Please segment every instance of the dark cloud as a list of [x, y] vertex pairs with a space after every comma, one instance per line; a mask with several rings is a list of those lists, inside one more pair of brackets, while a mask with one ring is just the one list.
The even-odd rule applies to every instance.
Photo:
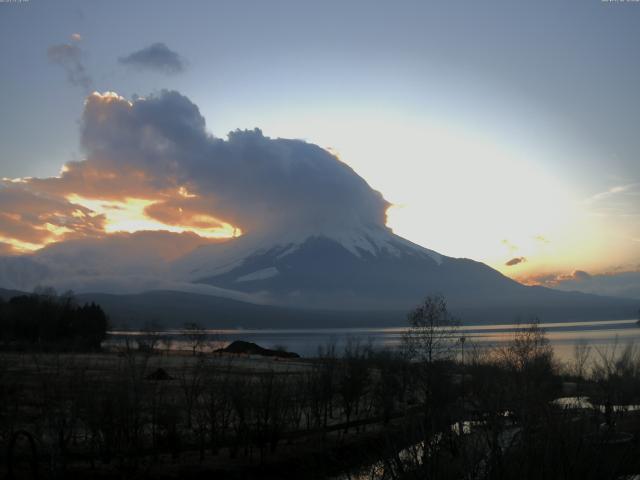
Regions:
[[[324, 149], [300, 140], [274, 139], [264, 136], [260, 130], [240, 130], [230, 133], [227, 140], [214, 137], [206, 131], [205, 122], [196, 105], [177, 92], [164, 91], [158, 95], [130, 102], [114, 95], [92, 95], [88, 97], [83, 117], [81, 142], [88, 160], [70, 165], [58, 183], [64, 185], [68, 180], [79, 186], [82, 170], [91, 170], [93, 179], [101, 184], [101, 194], [131, 196], [134, 190], [139, 195], [163, 195], [167, 205], [200, 214], [206, 214], [241, 228], [245, 232], [265, 229], [302, 227], [312, 225], [333, 226], [337, 229], [363, 224], [384, 226], [387, 202], [350, 168]], [[168, 212], [159, 205], [147, 212], [167, 217]], [[186, 198], [172, 193], [182, 188], [191, 193]], [[117, 173], [125, 175], [126, 193]]]
[[349, 167], [324, 149], [300, 140], [274, 139], [264, 136], [259, 129], [233, 131], [225, 141], [206, 132], [205, 122], [196, 105], [177, 92], [164, 91], [156, 95], [131, 101], [112, 93], [93, 93], [87, 97], [81, 123], [81, 143], [85, 160], [67, 163], [59, 177], [0, 182], [0, 199], [3, 209], [0, 219], [0, 241], [34, 246], [76, 238], [100, 237], [109, 223], [109, 215], [124, 210], [130, 198], [144, 200], [144, 213], [161, 225], [150, 228], [158, 231], [164, 226], [199, 232], [223, 228], [227, 232], [238, 226], [244, 234], [287, 232], [291, 233], [342, 232], [369, 226], [385, 228], [388, 203]]
[[156, 71], [167, 74], [174, 74], [183, 72], [186, 68], [185, 60], [176, 52], [168, 48], [164, 43], [158, 42], [119, 59], [119, 63], [129, 66]]
[[81, 87], [87, 92], [92, 89], [93, 82], [84, 65], [82, 59], [82, 51], [76, 44], [58, 44], [50, 47], [47, 51], [47, 55], [50, 61], [60, 66], [65, 70], [68, 80], [72, 85]]
[[516, 257], [511, 259], [504, 264], [507, 266], [514, 266], [527, 261], [525, 257]]
[[546, 274], [524, 279], [524, 283], [542, 285], [547, 287], [565, 291], [576, 291], [592, 294], [640, 299], [640, 271], [636, 270], [618, 271], [614, 271], [595, 275], [581, 270], [576, 270], [570, 273], [564, 273]]

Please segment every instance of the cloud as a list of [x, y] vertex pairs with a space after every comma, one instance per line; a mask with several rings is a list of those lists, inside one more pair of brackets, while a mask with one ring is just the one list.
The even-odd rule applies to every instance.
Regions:
[[527, 261], [525, 257], [516, 257], [511, 259], [504, 264], [507, 266], [514, 266]]
[[598, 193], [587, 199], [586, 203], [595, 213], [600, 215], [621, 216], [627, 217], [640, 215], [640, 182], [636, 182], [627, 184], [614, 186], [605, 191]]
[[524, 279], [524, 283], [533, 284], [546, 285], [544, 286], [554, 287], [563, 282], [570, 281], [574, 281], [579, 282], [588, 280], [592, 278], [592, 275], [585, 271], [581, 270], [575, 270], [570, 273], [555, 273], [536, 275]]
[[88, 97], [83, 116], [81, 142], [87, 157], [86, 161], [68, 165], [58, 184], [66, 188], [72, 183], [74, 190], [90, 196], [96, 193], [117, 198], [136, 195], [157, 200], [145, 212], [167, 221], [169, 208], [182, 209], [182, 217], [201, 218], [207, 215], [236, 226], [247, 232], [269, 229], [328, 226], [342, 228], [365, 224], [385, 225], [385, 214], [388, 203], [349, 167], [324, 149], [300, 140], [274, 139], [264, 136], [259, 129], [230, 132], [226, 140], [214, 137], [206, 131], [205, 122], [196, 105], [177, 92], [164, 91], [157, 95], [131, 102], [119, 96], [93, 94]]
[[640, 299], [640, 272], [634, 271], [589, 276], [588, 279], [578, 277], [576, 278], [563, 280], [557, 283], [556, 288], [569, 291], [574, 290], [590, 293], [605, 295]]
[[47, 55], [50, 61], [62, 67], [66, 73], [67, 79], [72, 85], [81, 87], [87, 92], [91, 90], [93, 82], [84, 65], [82, 59], [82, 51], [76, 44], [58, 44], [50, 47], [47, 51]]
[[640, 299], [640, 271], [615, 271], [594, 275], [582, 270], [576, 270], [570, 273], [564, 273], [548, 274], [532, 277], [523, 283], [542, 285], [547, 287], [565, 291], [578, 291], [592, 294]]
[[271, 304], [271, 299], [263, 294], [250, 294], [207, 285], [190, 283], [171, 279], [167, 272], [160, 269], [141, 271], [126, 274], [101, 271], [93, 272], [74, 269], [72, 265], [59, 265], [37, 256], [16, 256], [12, 257], [0, 257], [0, 287], [25, 291], [33, 291], [35, 287], [46, 285], [53, 285], [60, 291], [72, 290], [77, 293], [88, 293], [133, 294], [142, 293], [153, 290], [165, 290], [178, 291], [217, 296], [258, 304]]
[[[164, 280], [170, 277], [168, 270], [170, 262], [201, 246], [220, 242], [221, 240], [205, 239], [193, 233], [175, 233], [163, 231], [143, 231], [134, 233], [122, 232], [93, 237], [78, 237], [50, 244], [36, 252], [18, 257], [0, 259], [0, 287], [13, 288], [29, 291], [38, 285], [45, 284], [54, 285], [58, 288], [82, 291], [91, 291], [92, 286], [97, 284], [100, 277], [109, 277], [109, 284], [115, 284], [117, 278], [121, 278], [124, 284], [130, 285], [132, 280], [124, 281], [128, 277], [157, 277]], [[83, 279], [88, 283], [83, 287]]]
[[167, 74], [174, 74], [183, 72], [186, 68], [185, 60], [176, 52], [171, 50], [164, 43], [158, 42], [123, 57], [119, 58], [119, 62], [124, 65], [131, 66], [141, 69], [151, 70]]
[[541, 243], [546, 244], [550, 243], [550, 240], [545, 237], [542, 235], [537, 235], [533, 237], [534, 240]]
[[512, 243], [507, 239], [503, 239], [501, 242], [502, 246], [503, 245], [509, 250], [510, 254], [514, 254], [519, 248], [518, 246]]
[[61, 289], [71, 289], [81, 292], [90, 292], [100, 285], [112, 292], [125, 293], [125, 287], [133, 287], [137, 279], [141, 283], [131, 291], [144, 291], [144, 285], [166, 283], [170, 277], [170, 262], [201, 246], [219, 242], [222, 240], [204, 239], [190, 232], [181, 233], [142, 231], [134, 233], [117, 233], [96, 237], [75, 238], [51, 244], [34, 253], [26, 255], [0, 258], [0, 287], [30, 291], [40, 284], [54, 285]]
[[348, 166], [326, 150], [305, 141], [266, 137], [259, 129], [233, 131], [224, 139], [211, 135], [197, 106], [179, 92], [163, 91], [155, 95], [130, 101], [114, 93], [92, 94], [87, 97], [81, 121], [81, 144], [83, 160], [66, 163], [58, 177], [0, 180], [0, 242], [24, 251], [48, 246], [6, 267], [18, 278], [15, 288], [48, 278], [67, 284], [91, 278], [94, 285], [100, 276], [121, 277], [135, 275], [162, 276], [168, 262], [200, 246], [216, 241], [208, 237], [235, 235], [238, 231], [247, 236], [278, 235], [285, 233], [343, 232], [367, 226], [386, 228], [386, 213], [389, 203]]
[[27, 181], [18, 183], [0, 183], [0, 203], [2, 207], [0, 214], [0, 238], [6, 243], [10, 243], [15, 247], [28, 248], [67, 238], [92, 235], [103, 231], [104, 216], [94, 214], [91, 210], [72, 203], [61, 197], [49, 195], [43, 192], [34, 191]]
[[35, 261], [29, 256], [10, 256], [6, 257], [0, 257], [0, 287], [3, 288], [30, 291], [36, 286], [45, 284], [50, 274], [50, 270], [45, 266]]
[[577, 270], [573, 272], [571, 280], [582, 281], [589, 280], [593, 277], [590, 274], [584, 271], [580, 270]]
[[71, 39], [78, 42], [82, 40], [82, 36], [78, 33], [74, 33], [71, 35]]
[[596, 194], [591, 197], [589, 201], [599, 201], [619, 194], [623, 194], [632, 190], [640, 186], [640, 183], [632, 183], [630, 184], [620, 185], [614, 186], [605, 191]]

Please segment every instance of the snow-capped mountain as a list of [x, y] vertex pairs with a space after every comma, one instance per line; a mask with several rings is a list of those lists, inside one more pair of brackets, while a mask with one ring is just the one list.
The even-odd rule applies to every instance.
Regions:
[[631, 318], [637, 308], [637, 301], [524, 286], [480, 262], [448, 257], [405, 240], [386, 227], [366, 225], [334, 229], [316, 225], [312, 228], [292, 228], [249, 234], [223, 242], [211, 243], [191, 248], [192, 239], [174, 235], [154, 237], [158, 248], [147, 250], [137, 247], [150, 244], [145, 235], [140, 244], [116, 240], [72, 242], [46, 248], [32, 256], [0, 259], [0, 287], [29, 291], [38, 285], [50, 285], [60, 290], [71, 289], [89, 299], [105, 305], [115, 322], [142, 324], [147, 319], [161, 319], [168, 325], [179, 324], [185, 316], [213, 327], [247, 325], [267, 327], [282, 326], [398, 325], [403, 323], [406, 313], [428, 294], [444, 294], [452, 311], [464, 322], [511, 322], [536, 316], [544, 320], [582, 320]]
[[171, 269], [179, 275], [180, 281], [243, 293], [269, 304], [300, 309], [343, 311], [397, 312], [393, 318], [397, 323], [398, 312], [406, 312], [427, 295], [444, 294], [453, 311], [465, 321], [489, 321], [508, 322], [537, 316], [544, 320], [612, 318], [626, 317], [633, 312], [633, 301], [525, 286], [512, 280], [484, 264], [472, 260], [448, 257], [415, 244], [394, 234], [389, 228], [377, 226], [361, 226], [357, 228], [336, 230], [326, 229], [293, 230], [258, 236], [248, 235], [223, 244], [203, 246], [175, 262]]
[[507, 297], [517, 297], [533, 291], [481, 263], [466, 259], [451, 258], [412, 243], [396, 235], [389, 228], [374, 227], [328, 232], [312, 231], [252, 237], [248, 235], [227, 243], [202, 247], [180, 259], [174, 265], [174, 269], [183, 281], [214, 286], [218, 288], [260, 295], [274, 304], [298, 307], [349, 310], [378, 309], [393, 310], [410, 308], [427, 294], [442, 293], [455, 305], [463, 306], [496, 304]]
[[[252, 262], [254, 258], [270, 254], [278, 262], [301, 249], [311, 241], [322, 239], [338, 246], [353, 257], [361, 259], [386, 255], [397, 258], [409, 254], [430, 259], [437, 264], [441, 264], [443, 256], [433, 251], [412, 243], [394, 234], [387, 227], [370, 226], [366, 228], [354, 228], [347, 230], [323, 230], [319, 229], [289, 230], [285, 232], [269, 232], [265, 234], [251, 234], [221, 244], [205, 246], [199, 248], [175, 262], [174, 267], [180, 276], [191, 281], [198, 281], [202, 278], [213, 277], [233, 271], [242, 266]], [[258, 280], [266, 273], [255, 271], [246, 275], [256, 275]], [[280, 272], [275, 269], [267, 276], [274, 276]], [[253, 280], [252, 276], [243, 280]], [[316, 252], [322, 257], [322, 252]]]

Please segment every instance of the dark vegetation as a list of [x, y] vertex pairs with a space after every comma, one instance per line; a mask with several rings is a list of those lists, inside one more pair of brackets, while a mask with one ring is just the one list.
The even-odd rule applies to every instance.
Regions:
[[[194, 346], [184, 353], [161, 349], [153, 330], [135, 343], [123, 342], [116, 352], [93, 353], [43, 352], [0, 352], [0, 448], [4, 456], [4, 474], [9, 478], [250, 478], [289, 479], [312, 478], [367, 479], [620, 479], [640, 471], [640, 416], [629, 405], [640, 404], [640, 353], [631, 347], [596, 353], [581, 345], [570, 364], [559, 365], [541, 329], [534, 323], [519, 330], [511, 340], [494, 348], [478, 350], [462, 337], [442, 298], [428, 298], [409, 315], [410, 326], [399, 350], [381, 352], [352, 338], [341, 353], [332, 345], [323, 346], [314, 359], [255, 356], [261, 350], [240, 348], [235, 353], [207, 348], [195, 324], [184, 330]], [[553, 401], [567, 395], [581, 399]]]
[[0, 347], [12, 349], [29, 348], [75, 350], [99, 350], [102, 342], [105, 338], [108, 326], [108, 319], [101, 307], [94, 303], [79, 305], [71, 292], [58, 296], [54, 290], [44, 289], [31, 294], [15, 296], [6, 301], [0, 299]]

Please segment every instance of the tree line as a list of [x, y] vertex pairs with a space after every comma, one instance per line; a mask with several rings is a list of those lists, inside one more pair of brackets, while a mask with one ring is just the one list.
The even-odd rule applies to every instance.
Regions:
[[6, 348], [76, 349], [89, 350], [98, 350], [106, 335], [109, 323], [107, 316], [100, 306], [93, 303], [79, 304], [71, 291], [60, 295], [51, 289], [40, 289], [29, 295], [14, 296], [7, 301], [0, 299], [0, 343]]

